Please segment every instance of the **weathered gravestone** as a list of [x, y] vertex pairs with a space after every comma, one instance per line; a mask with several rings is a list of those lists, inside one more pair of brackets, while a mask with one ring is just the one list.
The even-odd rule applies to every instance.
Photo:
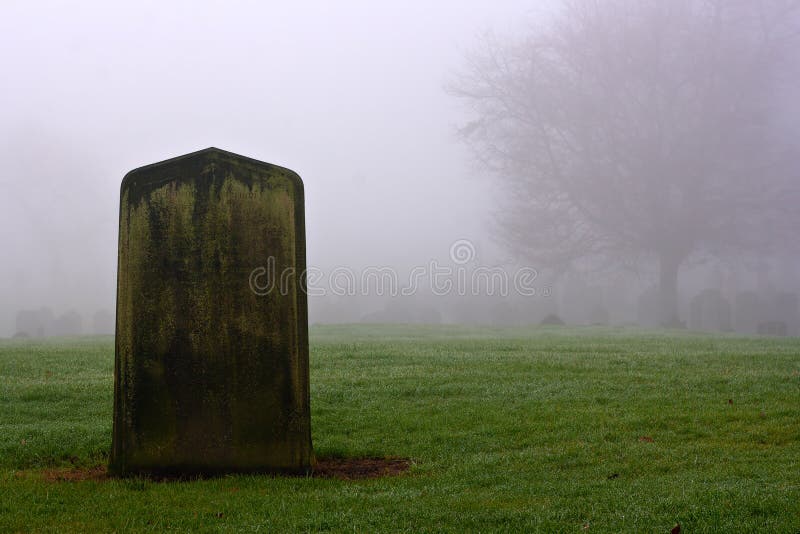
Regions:
[[[114, 474], [165, 473], [175, 474], [273, 471], [305, 472], [313, 462], [310, 428], [303, 185], [299, 176], [290, 170], [211, 148], [137, 169], [125, 175], [121, 186], [113, 439], [109, 470]], [[252, 287], [253, 273], [258, 273], [257, 291]], [[268, 292], [271, 276], [279, 277]]]

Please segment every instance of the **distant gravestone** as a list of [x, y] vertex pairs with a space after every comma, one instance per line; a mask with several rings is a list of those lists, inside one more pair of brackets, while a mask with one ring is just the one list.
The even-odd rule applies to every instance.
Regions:
[[728, 301], [723, 296], [719, 290], [713, 289], [706, 289], [701, 292], [692, 299], [690, 303], [690, 328], [694, 330], [709, 331], [731, 331], [731, 307]]
[[109, 472], [116, 475], [147, 473], [183, 474], [233, 472], [306, 472], [313, 460], [310, 426], [303, 182], [290, 170], [211, 148], [137, 169], [125, 175], [121, 186], [113, 438]]

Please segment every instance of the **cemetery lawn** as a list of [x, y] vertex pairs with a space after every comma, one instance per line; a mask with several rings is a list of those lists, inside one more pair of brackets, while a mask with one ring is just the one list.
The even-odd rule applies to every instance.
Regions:
[[757, 338], [606, 328], [482, 328], [355, 325], [311, 327], [312, 432], [317, 456], [396, 456], [413, 458], [413, 467], [402, 476], [365, 480], [255, 476], [234, 476], [182, 482], [157, 482], [143, 479], [46, 481], [44, 471], [56, 468], [90, 468], [105, 464], [111, 440], [113, 343], [112, 337], [25, 341], [0, 340], [0, 531], [265, 531], [409, 531], [669, 532], [677, 522], [684, 532], [800, 532], [800, 339]]

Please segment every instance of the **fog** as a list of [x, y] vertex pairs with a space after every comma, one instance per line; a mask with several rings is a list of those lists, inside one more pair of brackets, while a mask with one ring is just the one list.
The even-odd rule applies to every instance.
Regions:
[[369, 2], [182, 2], [131, 2], [127, 4], [5, 1], [0, 9], [0, 61], [3, 65], [0, 116], [0, 211], [3, 247], [0, 334], [12, 335], [17, 309], [51, 306], [57, 313], [73, 308], [86, 317], [99, 308], [114, 309], [119, 182], [125, 173], [136, 167], [211, 146], [289, 167], [302, 175], [306, 190], [309, 263], [316, 265], [396, 265], [417, 263], [447, 253], [451, 241], [464, 236], [480, 239], [487, 212], [486, 185], [476, 178], [454, 134], [458, 106], [441, 90], [450, 72], [459, 66], [461, 54], [486, 27], [513, 28], [521, 13], [530, 12], [525, 2], [425, 2], [388, 4]]
[[[420, 289], [418, 297], [425, 305], [397, 305], [401, 312], [381, 315], [386, 299], [380, 296], [311, 298], [311, 322], [375, 320], [531, 324], [556, 311], [574, 324], [637, 322], [638, 297], [654, 284], [658, 274], [645, 263], [594, 277], [584, 268], [595, 259], [556, 268], [498, 240], [497, 211], [504, 211], [504, 191], [459, 132], [471, 119], [470, 105], [447, 88], [464, 73], [466, 60], [487, 31], [500, 36], [520, 35], [552, 16], [552, 6], [542, 2], [447, 1], [429, 2], [126, 2], [4, 2], [0, 8], [0, 162], [0, 230], [3, 244], [0, 271], [0, 336], [11, 336], [18, 330], [18, 311], [49, 307], [56, 317], [73, 310], [82, 317], [82, 333], [92, 333], [92, 316], [100, 310], [114, 310], [116, 275], [119, 188], [122, 177], [133, 168], [212, 146], [290, 168], [300, 174], [305, 184], [308, 263], [326, 273], [340, 266], [359, 272], [368, 267], [392, 267], [403, 281], [415, 266], [453, 262], [454, 245], [467, 243], [472, 264], [507, 267], [513, 275], [522, 264], [538, 270], [537, 294], [528, 300], [517, 294], [506, 299], [474, 300], [469, 307]], [[729, 254], [726, 261], [685, 266], [681, 274], [681, 316], [688, 316], [689, 298], [703, 289], [720, 289], [729, 299], [745, 290], [782, 294], [798, 291], [796, 254], [767, 257]]]

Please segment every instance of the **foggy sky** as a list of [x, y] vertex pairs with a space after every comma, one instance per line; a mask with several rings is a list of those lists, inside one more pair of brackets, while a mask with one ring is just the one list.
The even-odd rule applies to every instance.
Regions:
[[491, 210], [491, 192], [454, 134], [463, 112], [443, 90], [449, 76], [463, 65], [463, 57], [483, 30], [515, 31], [541, 14], [522, 1], [354, 2], [45, 2], [5, 0], [0, 7], [0, 230], [3, 244], [0, 271], [0, 336], [12, 335], [16, 310], [50, 305], [57, 314], [73, 307], [83, 315], [85, 332], [92, 313], [100, 308], [114, 309], [120, 181], [133, 168], [211, 146], [292, 168], [305, 182], [309, 264], [323, 267], [377, 265], [408, 266], [446, 255], [451, 242], [464, 237], [488, 245], [484, 229]]

